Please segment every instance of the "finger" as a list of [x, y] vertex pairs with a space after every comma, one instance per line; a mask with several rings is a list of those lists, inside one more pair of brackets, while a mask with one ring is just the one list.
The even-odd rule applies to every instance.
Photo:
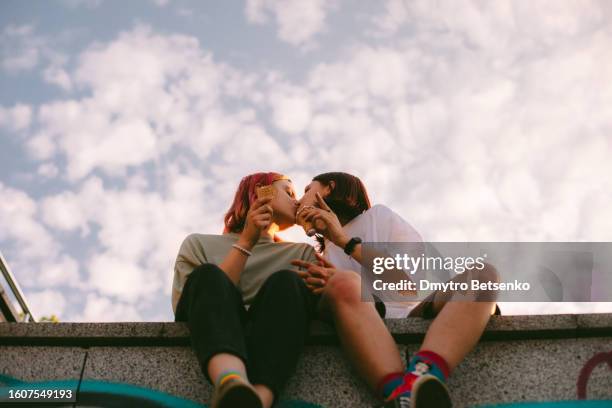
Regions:
[[325, 289], [325, 287], [317, 287], [319, 288], [314, 288], [312, 291], [313, 294], [318, 295], [322, 293]]
[[306, 279], [310, 276], [308, 272], [299, 270], [291, 269], [289, 270], [297, 274], [300, 278], [305, 279]]
[[327, 223], [326, 220], [326, 218], [323, 218], [324, 216], [322, 212], [324, 210], [321, 210], [317, 209], [310, 213], [306, 216], [304, 218], [305, 220], [313, 222], [316, 219], [323, 219], [323, 221]]
[[335, 268], [335, 266], [320, 254], [315, 252], [315, 256], [319, 262], [321, 266], [329, 268]]
[[259, 208], [263, 205], [270, 203], [272, 200], [272, 198], [270, 197], [262, 197], [264, 198], [260, 198], [256, 199], [251, 207], [252, 212], [253, 211]]
[[272, 217], [270, 215], [266, 214], [264, 215], [255, 216], [253, 219], [255, 222], [270, 222], [272, 221]]
[[302, 267], [307, 269], [312, 266], [315, 266], [315, 264], [305, 261], [298, 259], [294, 259], [296, 260], [292, 260], [291, 263], [292, 265]]
[[305, 280], [305, 281], [307, 284], [315, 286], [324, 286], [326, 283], [327, 282], [323, 279], [311, 277], [310, 277]]
[[312, 214], [313, 210], [312, 208], [307, 208], [305, 209], [299, 213], [299, 217], [300, 216], [303, 218], [307, 217], [310, 214]]
[[317, 192], [316, 195], [317, 201], [320, 208], [326, 211], [333, 212], [331, 209], [324, 200], [320, 194], [320, 193]]
[[271, 214], [273, 213], [273, 209], [270, 205], [270, 204], [265, 203], [267, 204], [263, 204], [253, 213], [260, 214], [264, 214], [268, 213]]
[[326, 270], [321, 268], [322, 267], [312, 267], [308, 269], [308, 273], [313, 276], [319, 278], [324, 278], [324, 279], [328, 277], [328, 274]]
[[259, 229], [266, 229], [270, 226], [271, 222], [270, 220], [258, 220], [260, 221], [256, 221], [255, 224]]

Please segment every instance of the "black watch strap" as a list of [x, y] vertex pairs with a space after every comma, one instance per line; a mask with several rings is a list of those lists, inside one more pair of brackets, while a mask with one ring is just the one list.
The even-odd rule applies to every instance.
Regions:
[[354, 250], [356, 245], [362, 243], [362, 239], [358, 237], [352, 237], [347, 243], [344, 248], [345, 255], [346, 254], [350, 256]]

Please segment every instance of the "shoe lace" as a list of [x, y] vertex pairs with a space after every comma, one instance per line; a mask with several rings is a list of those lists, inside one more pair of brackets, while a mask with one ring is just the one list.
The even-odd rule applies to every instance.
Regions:
[[405, 396], [400, 396], [397, 400], [399, 403], [399, 408], [410, 408], [410, 398]]

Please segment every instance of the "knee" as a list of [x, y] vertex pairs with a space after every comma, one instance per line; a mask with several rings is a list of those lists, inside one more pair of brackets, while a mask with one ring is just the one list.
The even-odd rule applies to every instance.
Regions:
[[494, 266], [488, 263], [484, 263], [484, 268], [480, 270], [475, 269], [471, 271], [471, 278], [480, 282], [489, 282], [500, 283], [500, 276], [498, 272]]
[[351, 306], [361, 302], [361, 279], [356, 273], [349, 271], [338, 271], [328, 281], [323, 294], [324, 297], [330, 305], [334, 307]]
[[222, 284], [231, 284], [233, 285], [226, 273], [217, 266], [217, 265], [209, 263], [205, 263], [195, 268], [192, 272], [189, 278], [193, 281], [193, 285], [196, 286], [206, 285], [208, 286]]
[[282, 290], [289, 290], [293, 288], [297, 288], [306, 287], [303, 281], [298, 274], [293, 271], [289, 270], [281, 270], [274, 273], [267, 278], [266, 282], [266, 286], [270, 286]]
[[[481, 283], [486, 283], [490, 282], [495, 283], [500, 283], [500, 276], [496, 268], [489, 264], [485, 263], [484, 269], [478, 270], [472, 270], [472, 279], [477, 280]], [[477, 301], [491, 302], [497, 300], [498, 295], [497, 291], [487, 290], [478, 290], [477, 295]]]

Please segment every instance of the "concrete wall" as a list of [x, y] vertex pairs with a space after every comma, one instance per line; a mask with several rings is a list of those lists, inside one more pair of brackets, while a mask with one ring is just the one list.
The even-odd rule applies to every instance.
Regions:
[[[211, 390], [205, 381], [190, 346], [188, 329], [181, 323], [59, 323], [0, 323], [0, 372], [29, 381], [73, 378], [94, 379], [134, 384], [204, 403], [208, 402]], [[509, 316], [492, 318], [480, 344], [454, 372], [449, 382], [454, 405], [460, 407], [515, 401], [576, 399], [576, 379], [585, 362], [598, 352], [612, 352], [612, 314], [591, 315]], [[283, 397], [300, 399], [329, 407], [371, 407], [376, 403], [364, 383], [355, 376], [338, 346], [333, 332], [324, 325], [313, 325], [311, 342]], [[417, 348], [430, 322], [414, 318], [386, 321], [403, 353], [413, 353]], [[594, 369], [588, 388], [589, 399], [612, 399], [612, 372], [605, 365]]]

